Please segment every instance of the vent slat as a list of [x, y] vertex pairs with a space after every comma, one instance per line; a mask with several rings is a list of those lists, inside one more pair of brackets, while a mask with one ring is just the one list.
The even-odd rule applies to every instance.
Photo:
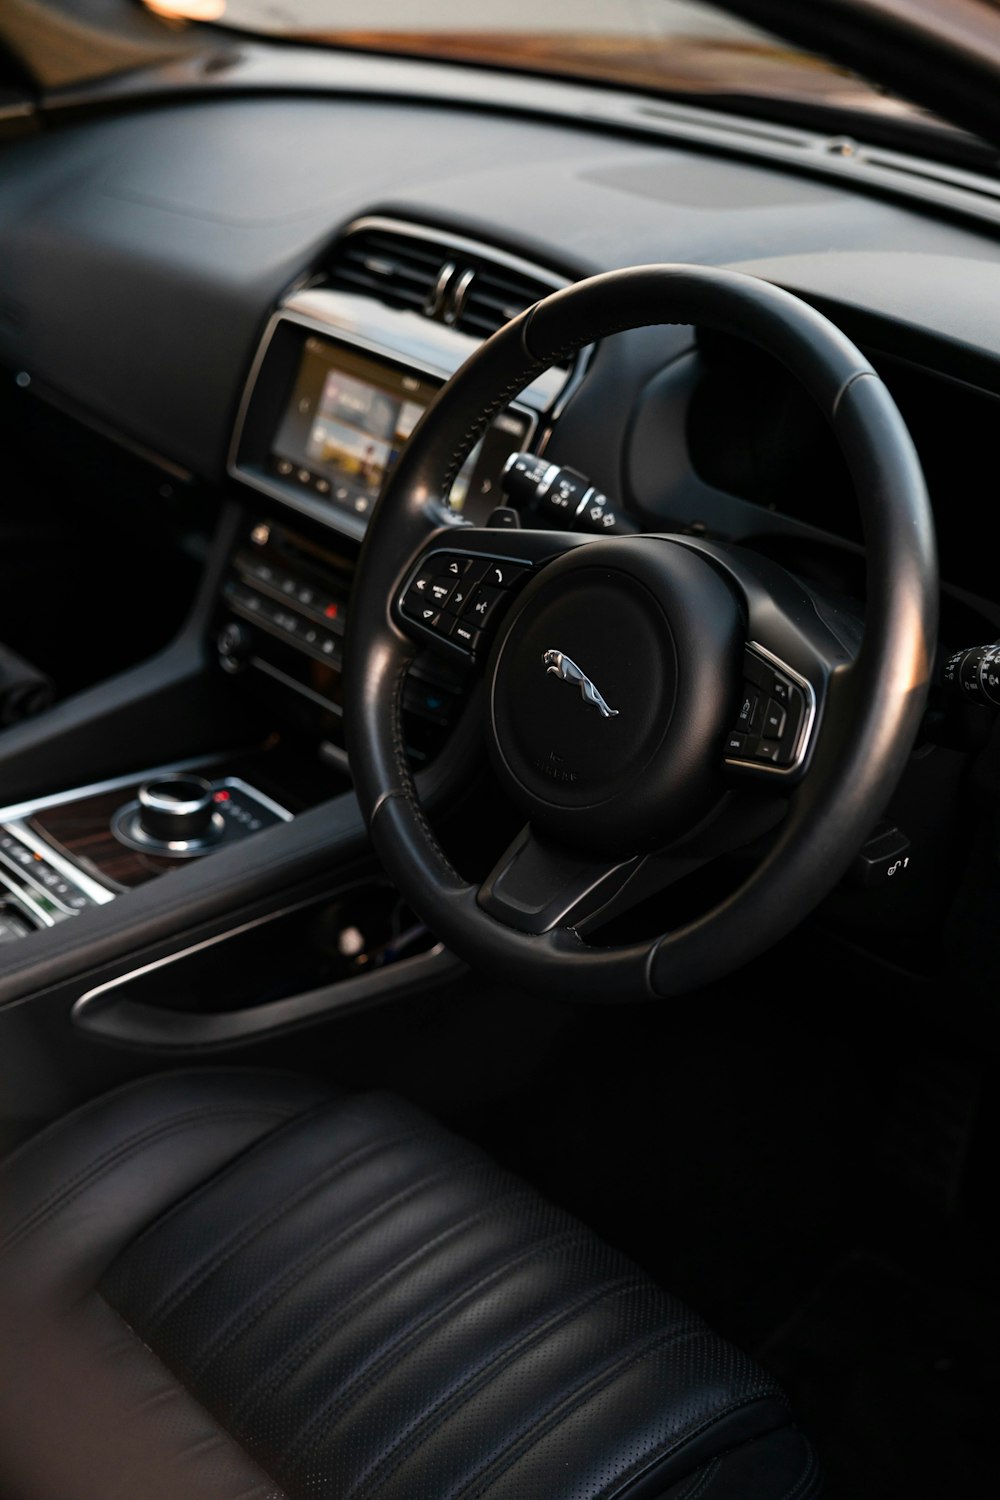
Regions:
[[[340, 241], [329, 269], [330, 284], [364, 292], [390, 306], [416, 309], [475, 336], [484, 339], [553, 289], [551, 284], [494, 263], [483, 256], [429, 240], [376, 228], [359, 230]], [[435, 297], [445, 267], [454, 267], [453, 274], [445, 279], [443, 296]]]

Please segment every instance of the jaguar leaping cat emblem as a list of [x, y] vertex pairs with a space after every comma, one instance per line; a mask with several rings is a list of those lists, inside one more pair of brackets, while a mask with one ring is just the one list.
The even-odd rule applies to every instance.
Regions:
[[605, 719], [618, 715], [619, 711], [610, 707], [589, 677], [577, 665], [574, 661], [560, 651], [550, 650], [544, 652], [542, 660], [548, 672], [559, 679], [579, 686], [584, 701], [596, 707]]

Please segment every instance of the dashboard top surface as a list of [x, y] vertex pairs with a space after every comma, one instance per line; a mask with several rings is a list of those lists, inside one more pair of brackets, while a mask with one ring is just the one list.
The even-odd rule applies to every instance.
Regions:
[[[591, 128], [413, 101], [260, 97], [182, 102], [81, 122], [7, 146], [0, 157], [0, 359], [135, 441], [204, 478], [220, 478], [241, 389], [268, 315], [286, 289], [319, 267], [339, 228], [362, 213], [378, 211], [458, 230], [575, 276], [633, 263], [668, 260], [757, 266], [808, 285], [811, 260], [841, 267], [838, 288], [870, 303], [883, 297], [883, 279], [858, 273], [857, 256], [913, 254], [977, 263], [972, 274], [982, 279], [1000, 260], [994, 237], [841, 186], [677, 146], [602, 134]], [[892, 316], [962, 334], [969, 325], [964, 277], [934, 270], [930, 280], [894, 285]]]

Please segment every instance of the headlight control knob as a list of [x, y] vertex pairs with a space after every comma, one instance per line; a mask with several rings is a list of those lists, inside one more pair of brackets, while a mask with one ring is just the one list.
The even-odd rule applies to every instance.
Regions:
[[1000, 709], [1000, 642], [986, 645], [964, 649], [952, 655], [945, 664], [943, 675], [945, 685], [959, 692], [969, 700]]

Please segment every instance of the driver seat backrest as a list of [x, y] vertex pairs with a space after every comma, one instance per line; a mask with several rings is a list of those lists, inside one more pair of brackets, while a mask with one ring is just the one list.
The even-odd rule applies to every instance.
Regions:
[[100, 1098], [30, 1140], [0, 1170], [0, 1488], [6, 1500], [528, 1500], [805, 1499], [818, 1485], [814, 1458], [773, 1380], [624, 1258], [477, 1150], [397, 1098], [339, 1095], [301, 1078], [243, 1068], [156, 1075]]

